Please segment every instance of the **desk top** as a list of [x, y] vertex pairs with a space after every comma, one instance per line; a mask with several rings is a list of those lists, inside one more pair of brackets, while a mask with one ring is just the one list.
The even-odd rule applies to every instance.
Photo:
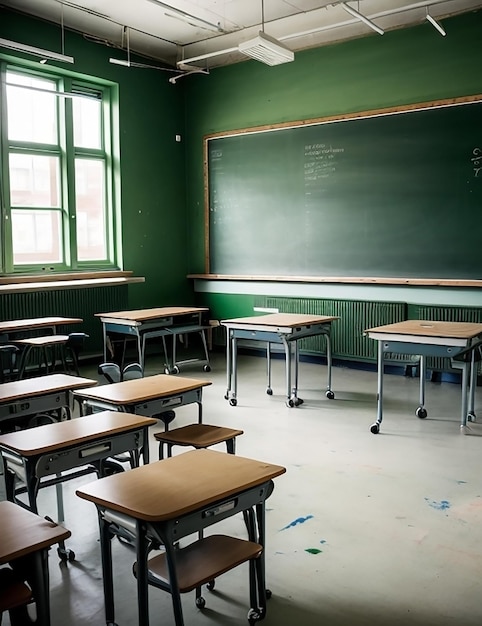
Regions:
[[246, 327], [250, 325], [263, 325], [271, 327], [279, 327], [294, 328], [302, 326], [304, 327], [316, 324], [328, 323], [340, 318], [336, 316], [331, 316], [290, 313], [276, 313], [224, 320], [220, 323], [227, 326], [232, 325], [238, 325], [242, 327]]
[[0, 324], [0, 333], [14, 332], [33, 329], [53, 327], [61, 325], [65, 325], [79, 323], [83, 322], [82, 318], [61, 317], [52, 316], [54, 317], [47, 317], [1, 321]]
[[364, 332], [369, 335], [374, 333], [413, 336], [421, 337], [446, 338], [461, 339], [466, 340], [482, 335], [482, 323], [452, 322], [424, 320], [407, 320], [368, 329]]
[[103, 313], [98, 313], [94, 316], [114, 321], [117, 319], [128, 320], [134, 322], [143, 322], [160, 318], [179, 316], [195, 313], [205, 312], [209, 310], [208, 308], [200, 307], [162, 307], [158, 308], [154, 308]]
[[112, 510], [120, 512], [137, 519], [153, 522], [167, 521], [199, 509], [258, 485], [262, 484], [286, 472], [284, 467], [208, 449], [202, 449], [184, 453], [119, 474], [97, 480], [75, 491], [80, 497]]
[[117, 405], [126, 405], [171, 396], [200, 388], [205, 386], [212, 385], [212, 381], [181, 377], [172, 375], [160, 374], [136, 379], [128, 380], [111, 384], [107, 384], [100, 386], [95, 389], [87, 389], [85, 388], [74, 391], [74, 395], [87, 399], [100, 400], [107, 401]]
[[52, 393], [77, 389], [84, 387], [96, 386], [98, 381], [65, 374], [50, 374], [48, 375], [4, 383], [0, 385], [0, 404], [31, 397], [44, 395]]
[[95, 414], [57, 423], [42, 425], [37, 427], [0, 435], [0, 448], [6, 448], [14, 451], [26, 457], [33, 456], [67, 448], [74, 445], [96, 441], [107, 436], [118, 434], [157, 424], [158, 420], [129, 413], [113, 411], [104, 411]]
[[48, 547], [70, 537], [71, 531], [46, 520], [16, 504], [4, 500], [0, 504], [0, 564], [6, 563], [17, 558]]

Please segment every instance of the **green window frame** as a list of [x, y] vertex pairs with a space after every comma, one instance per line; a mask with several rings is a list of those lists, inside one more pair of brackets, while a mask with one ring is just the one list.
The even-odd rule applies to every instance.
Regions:
[[[7, 275], [41, 273], [57, 273], [121, 269], [120, 222], [120, 191], [118, 111], [118, 90], [115, 84], [50, 67], [27, 65], [0, 60], [0, 274]], [[26, 124], [23, 128], [21, 111], [25, 109]]]

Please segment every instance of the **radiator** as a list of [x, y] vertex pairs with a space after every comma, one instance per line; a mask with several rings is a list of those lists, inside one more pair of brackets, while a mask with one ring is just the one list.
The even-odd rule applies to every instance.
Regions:
[[[482, 323], [482, 309], [474, 307], [451, 307], [420, 305], [415, 304], [408, 306], [408, 319], [416, 319], [438, 321], [450, 321], [459, 322]], [[427, 359], [427, 369], [440, 372], [452, 372], [455, 370], [451, 366], [450, 359], [431, 357]], [[481, 373], [482, 364], [478, 363], [478, 374]]]
[[[363, 361], [377, 361], [377, 342], [370, 339], [363, 334], [366, 329], [377, 326], [400, 321], [406, 319], [406, 303], [389, 303], [383, 302], [335, 300], [326, 299], [267, 297], [261, 296], [256, 298], [255, 307], [272, 308], [285, 313], [301, 313], [319, 315], [331, 315], [341, 318], [332, 324], [332, 349], [334, 358]], [[300, 349], [304, 354], [326, 355], [325, 339], [321, 336], [303, 339], [300, 343]]]
[[101, 354], [103, 349], [102, 332], [102, 323], [93, 315], [97, 313], [128, 309], [128, 285], [89, 288], [54, 290], [49, 290], [33, 292], [0, 294], [0, 319], [3, 321], [7, 320], [49, 316], [59, 316], [78, 317], [83, 319], [83, 323], [79, 325], [71, 325], [58, 328], [58, 333], [67, 334], [74, 331], [86, 332], [89, 336], [85, 349], [85, 354]]

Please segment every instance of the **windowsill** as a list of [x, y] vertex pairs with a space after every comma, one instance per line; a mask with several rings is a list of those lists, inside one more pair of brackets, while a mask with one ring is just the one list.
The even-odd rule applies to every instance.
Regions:
[[134, 277], [130, 271], [107, 271], [105, 272], [85, 272], [58, 274], [40, 275], [5, 276], [0, 278], [0, 294], [11, 293], [20, 293], [31, 292], [41, 290], [45, 291], [50, 290], [76, 289], [122, 285], [145, 282], [145, 277]]

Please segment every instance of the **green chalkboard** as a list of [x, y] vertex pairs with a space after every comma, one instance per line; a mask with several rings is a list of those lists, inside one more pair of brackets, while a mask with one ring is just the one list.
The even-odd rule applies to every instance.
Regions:
[[213, 274], [286, 276], [482, 278], [482, 101], [430, 107], [419, 110], [381, 112], [354, 118], [271, 129], [255, 129], [235, 134], [206, 138], [208, 187], [207, 228], [209, 272]]

